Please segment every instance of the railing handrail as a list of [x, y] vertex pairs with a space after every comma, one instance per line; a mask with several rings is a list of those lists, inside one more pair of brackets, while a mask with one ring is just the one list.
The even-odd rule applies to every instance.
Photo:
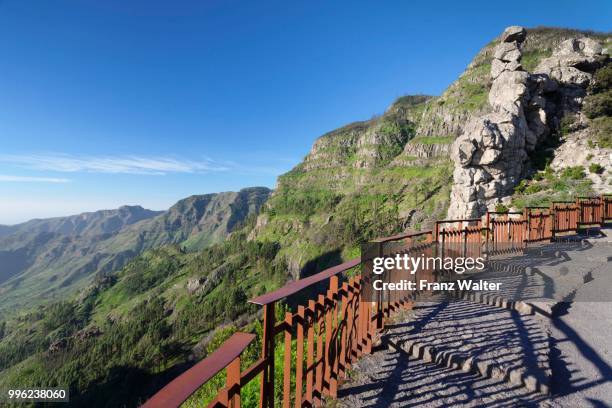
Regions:
[[306, 288], [352, 268], [360, 264], [362, 259], [359, 257], [324, 270], [318, 273], [305, 278], [290, 282], [281, 288], [249, 300], [249, 303], [260, 305], [266, 305], [290, 296]]
[[372, 242], [380, 243], [384, 243], [409, 238], [413, 238], [427, 235], [433, 233], [432, 229], [427, 231], [415, 232], [407, 232], [388, 237], [378, 238], [371, 241]]
[[456, 219], [444, 220], [440, 220], [436, 221], [436, 224], [452, 223], [465, 222], [474, 222], [481, 221], [481, 218], [470, 218], [468, 219]]
[[255, 338], [255, 334], [238, 332], [234, 334], [210, 355], [189, 369], [169, 383], [158, 392], [141, 407], [146, 408], [161, 408], [178, 406], [186, 400], [204, 384], [225, 368], [243, 352]]

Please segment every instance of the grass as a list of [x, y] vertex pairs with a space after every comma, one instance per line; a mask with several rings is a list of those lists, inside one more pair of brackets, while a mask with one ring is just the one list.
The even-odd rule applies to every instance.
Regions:
[[532, 50], [524, 52], [521, 60], [521, 64], [526, 71], [533, 71], [537, 66], [542, 59], [550, 57], [552, 54], [552, 49], [546, 49], [544, 50]]
[[527, 206], [548, 206], [553, 201], [571, 200], [576, 196], [587, 196], [593, 193], [591, 180], [587, 179], [584, 167], [580, 166], [576, 166], [567, 168], [558, 173], [554, 172], [550, 167], [546, 167], [544, 171], [535, 174], [531, 180], [522, 180], [515, 188], [515, 193], [512, 198], [512, 206], [517, 209], [522, 209]]
[[455, 136], [424, 136], [413, 139], [410, 143], [430, 145], [441, 144], [452, 144], [455, 139]]

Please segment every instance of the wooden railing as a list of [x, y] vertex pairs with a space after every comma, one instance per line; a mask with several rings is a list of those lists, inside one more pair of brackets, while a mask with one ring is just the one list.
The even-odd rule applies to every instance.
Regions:
[[[144, 407], [177, 407], [217, 373], [226, 370], [226, 385], [208, 407], [240, 407], [240, 389], [260, 375], [260, 408], [271, 408], [279, 404], [285, 407], [320, 406], [325, 397], [336, 398], [340, 381], [345, 378], [350, 367], [363, 355], [371, 352], [375, 338], [396, 311], [411, 307], [417, 293], [396, 291], [380, 293], [375, 297], [363, 298], [368, 283], [360, 273], [347, 277], [346, 272], [362, 265], [362, 259], [356, 258], [313, 275], [290, 283], [277, 290], [249, 301], [263, 307], [263, 330], [261, 358], [245, 371], [240, 371], [240, 354], [254, 338], [253, 334], [236, 333], [215, 352], [167, 385], [145, 403]], [[574, 202], [553, 202], [550, 207], [527, 207], [522, 213], [506, 212], [489, 212], [484, 219], [443, 220], [436, 222], [433, 230], [413, 233], [407, 233], [379, 239], [372, 242], [378, 255], [388, 255], [392, 253], [433, 254], [440, 256], [475, 256], [522, 251], [527, 243], [554, 239], [557, 234], [574, 231], [582, 226], [599, 225], [612, 218], [612, 195], [607, 195], [596, 198], [579, 198]], [[276, 306], [278, 302], [323, 284], [327, 284], [325, 292], [300, 301], [294, 311], [286, 312], [283, 321], [276, 321]], [[282, 373], [275, 373], [274, 355], [277, 345], [283, 347], [284, 357]], [[424, 269], [412, 278], [416, 280], [436, 275], [439, 271]], [[275, 401], [275, 381], [280, 384], [280, 401]]]

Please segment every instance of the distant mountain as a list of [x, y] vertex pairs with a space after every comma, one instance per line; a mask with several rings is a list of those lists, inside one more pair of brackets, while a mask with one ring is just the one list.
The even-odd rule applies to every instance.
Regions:
[[142, 220], [150, 218], [163, 213], [163, 211], [154, 211], [145, 209], [140, 206], [123, 206], [117, 209], [83, 213], [78, 215], [45, 219], [34, 219], [21, 224], [10, 226], [0, 226], [0, 236], [4, 236], [12, 234], [49, 232], [67, 235], [96, 235], [116, 232], [127, 226]]
[[12, 226], [0, 225], [0, 237], [7, 235], [13, 232], [14, 231], [14, 227]]
[[167, 211], [158, 212], [145, 209], [139, 206], [125, 206], [115, 210], [105, 210], [66, 217], [29, 221], [23, 224], [0, 227], [0, 317], [9, 310], [25, 306], [31, 306], [61, 297], [88, 284], [94, 275], [119, 269], [128, 261], [145, 250], [167, 244], [180, 244], [188, 249], [199, 249], [224, 238], [251, 214], [256, 214], [272, 192], [266, 187], [246, 188], [240, 191], [191, 196], [178, 202]]

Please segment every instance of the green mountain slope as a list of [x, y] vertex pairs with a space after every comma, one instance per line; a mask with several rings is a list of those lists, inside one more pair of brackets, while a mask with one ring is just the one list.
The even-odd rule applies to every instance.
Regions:
[[246, 188], [238, 192], [231, 192], [193, 196], [180, 201], [166, 212], [155, 212], [136, 207], [122, 207], [117, 210], [102, 211], [55, 219], [31, 221], [14, 227], [14, 232], [0, 239], [0, 316], [21, 307], [30, 307], [64, 297], [69, 294], [88, 285], [96, 274], [108, 273], [122, 267], [127, 261], [145, 250], [167, 244], [180, 243], [189, 248], [200, 248], [223, 239], [250, 214], [257, 212], [270, 193], [269, 188]]
[[[17, 385], [69, 386], [74, 406], [134, 406], [188, 366], [188, 362], [202, 357], [238, 326], [246, 330], [257, 330], [256, 309], [246, 303], [247, 299], [278, 287], [288, 280], [303, 276], [357, 254], [360, 243], [371, 238], [410, 229], [427, 228], [433, 219], [443, 218], [447, 210], [452, 179], [453, 166], [448, 157], [448, 147], [468, 117], [487, 110], [486, 97], [492, 48], [490, 43], [484, 47], [462, 76], [439, 97], [411, 96], [399, 98], [380, 117], [351, 124], [328, 133], [316, 140], [311, 151], [299, 165], [279, 178], [277, 188], [256, 216], [251, 216], [225, 240], [195, 252], [186, 252], [182, 246], [172, 245], [151, 249], [134, 258], [116, 272], [100, 276], [81, 291], [76, 297], [6, 321], [0, 340], [0, 388]], [[156, 244], [183, 242], [194, 248], [209, 238], [199, 238], [193, 223], [202, 211], [187, 202], [174, 215], [166, 214], [146, 221], [153, 236], [163, 236]], [[542, 28], [530, 31], [525, 64], [533, 64], [547, 54], [555, 44], [577, 31]], [[116, 250], [139, 240], [135, 224], [124, 232], [125, 241], [113, 240]]]

